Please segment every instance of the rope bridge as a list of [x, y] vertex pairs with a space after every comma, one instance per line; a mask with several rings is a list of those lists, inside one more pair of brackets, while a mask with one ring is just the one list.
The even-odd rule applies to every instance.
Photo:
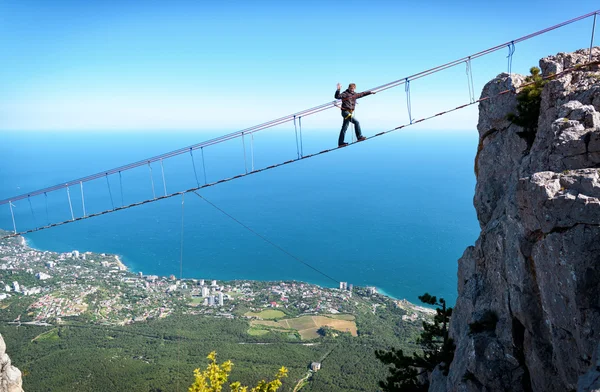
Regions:
[[[231, 133], [190, 146], [67, 182], [5, 199], [0, 201], [0, 205], [8, 204], [13, 226], [13, 233], [0, 239], [34, 232], [126, 209], [196, 191], [219, 184], [334, 151], [342, 147], [333, 148], [310, 154], [304, 154], [302, 135], [302, 118], [339, 106], [340, 101], [336, 100], [304, 110], [235, 132]], [[405, 85], [407, 107], [409, 122], [367, 138], [372, 139], [436, 117], [444, 115], [496, 97], [492, 96], [475, 99], [472, 71], [472, 60], [503, 49], [508, 49], [508, 67], [509, 80], [512, 69], [512, 61], [516, 44], [576, 22], [593, 17], [593, 24], [589, 52], [589, 62], [583, 65], [597, 65], [599, 61], [592, 61], [592, 54], [596, 17], [600, 11], [592, 12], [474, 54], [373, 88], [366, 91], [381, 92], [401, 85]], [[465, 63], [469, 96], [469, 102], [465, 104], [430, 116], [415, 120], [411, 115], [410, 82]], [[254, 133], [290, 122], [294, 124], [296, 147], [296, 158], [261, 168], [256, 169], [254, 163]], [[244, 171], [237, 175], [212, 182], [207, 181], [204, 152], [206, 148], [237, 138], [241, 139], [243, 149]], [[168, 193], [163, 161], [167, 159], [189, 153], [196, 186], [192, 188]], [[31, 201], [31, 198], [44, 196], [47, 217], [48, 215], [48, 194], [65, 190], [70, 212], [70, 219], [38, 225]], [[153, 198], [139, 201], [129, 204], [124, 204], [122, 173], [143, 166], [148, 167]], [[104, 178], [106, 179], [111, 208], [99, 212], [87, 213], [85, 202], [84, 183]], [[36, 227], [19, 231], [14, 212], [15, 202], [27, 199], [30, 211]], [[82, 215], [75, 216], [70, 187], [80, 187]], [[109, 175], [119, 177], [120, 206], [115, 206]], [[159, 164], [162, 176], [162, 195], [157, 195], [154, 179], [152, 164]], [[200, 150], [202, 164], [203, 184], [200, 182], [194, 153]], [[576, 68], [572, 68], [546, 78], [554, 78], [572, 71]], [[514, 89], [508, 89], [496, 95], [515, 93]], [[250, 156], [248, 159], [246, 143], [249, 136]]]

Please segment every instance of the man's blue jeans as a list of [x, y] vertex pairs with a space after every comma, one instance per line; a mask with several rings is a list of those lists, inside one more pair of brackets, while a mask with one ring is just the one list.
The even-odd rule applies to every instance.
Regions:
[[351, 112], [344, 110], [342, 110], [341, 114], [344, 119], [340, 133], [338, 143], [339, 146], [344, 142], [346, 130], [351, 122], [355, 125], [355, 133], [358, 140], [362, 135], [359, 121], [353, 118]]

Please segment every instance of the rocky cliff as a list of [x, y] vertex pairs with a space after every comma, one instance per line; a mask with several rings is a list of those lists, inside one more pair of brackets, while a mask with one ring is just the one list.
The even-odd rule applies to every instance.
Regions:
[[[592, 390], [600, 384], [600, 359], [597, 353], [600, 335], [600, 68], [597, 64], [560, 75], [563, 70], [588, 62], [589, 49], [571, 53], [562, 53], [539, 60], [543, 75], [560, 74], [543, 86], [537, 132], [532, 134], [507, 120], [508, 113], [516, 113], [516, 94], [505, 94], [480, 103], [478, 128], [480, 144], [475, 164], [477, 180], [474, 202], [482, 232], [474, 246], [467, 248], [459, 262], [458, 281], [459, 296], [452, 316], [451, 335], [456, 341], [456, 352], [447, 378], [437, 371], [432, 375], [431, 391], [572, 391], [579, 390]], [[484, 87], [481, 97], [494, 96], [510, 87], [518, 89], [524, 82], [524, 76], [501, 74]], [[600, 61], [600, 47], [592, 51], [592, 61]]]
[[1, 334], [0, 336], [0, 392], [23, 392], [22, 385], [21, 372], [15, 367], [11, 365], [11, 361], [9, 357], [6, 353], [6, 345]]

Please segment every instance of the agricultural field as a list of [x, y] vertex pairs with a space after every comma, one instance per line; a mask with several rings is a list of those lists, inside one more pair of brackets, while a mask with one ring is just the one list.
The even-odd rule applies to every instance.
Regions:
[[329, 315], [326, 317], [342, 320], [354, 321], [355, 320], [355, 316], [350, 314], [336, 314], [334, 315]]
[[254, 336], [261, 336], [269, 333], [269, 331], [264, 329], [262, 329], [250, 328], [250, 329], [248, 332], [249, 335]]
[[276, 328], [290, 329], [287, 325], [281, 321], [279, 322], [264, 320], [254, 320], [250, 321], [250, 326], [259, 326], [259, 329], [261, 325]]
[[59, 329], [55, 328], [48, 331], [42, 333], [37, 336], [31, 340], [31, 342], [48, 340], [51, 341], [57, 341], [60, 339], [58, 335], [58, 330]]
[[336, 315], [332, 317], [328, 316], [304, 316], [296, 318], [286, 319], [277, 321], [259, 320], [251, 320], [251, 327], [252, 334], [255, 334], [257, 329], [262, 328], [266, 330], [272, 329], [277, 330], [284, 329], [297, 331], [303, 340], [308, 340], [318, 338], [319, 334], [317, 332], [323, 325], [342, 332], [348, 332], [353, 336], [357, 336], [357, 329], [354, 316], [350, 315]]
[[264, 310], [258, 313], [250, 312], [245, 313], [245, 316], [250, 317], [256, 317], [265, 320], [280, 319], [286, 316], [285, 313], [279, 310], [274, 310], [268, 309], [270, 310]]

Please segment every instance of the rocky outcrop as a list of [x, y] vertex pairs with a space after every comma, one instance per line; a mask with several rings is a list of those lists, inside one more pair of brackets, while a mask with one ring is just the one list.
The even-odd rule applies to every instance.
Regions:
[[579, 378], [578, 391], [593, 392], [600, 391], [600, 344], [593, 358], [593, 366], [586, 374]]
[[[455, 356], [447, 377], [435, 371], [430, 391], [555, 391], [596, 390], [600, 382], [600, 360], [598, 356], [600, 332], [600, 69], [597, 65], [578, 69], [551, 80], [544, 86], [537, 132], [532, 134], [507, 120], [507, 114], [516, 112], [516, 94], [505, 94], [480, 103], [479, 133], [480, 140], [476, 163], [477, 184], [474, 200], [481, 231], [475, 246], [467, 248], [459, 261], [458, 282], [459, 296], [454, 310], [450, 331], [456, 343]], [[588, 62], [588, 50], [542, 58], [539, 65], [544, 76]], [[519, 88], [525, 81], [523, 76], [502, 74], [484, 86], [482, 97], [494, 95], [511, 87]], [[472, 324], [487, 318], [498, 322], [485, 324], [487, 329], [471, 329]], [[592, 60], [600, 61], [600, 48], [593, 48]]]
[[11, 365], [11, 361], [9, 357], [6, 353], [6, 345], [1, 334], [0, 336], [0, 392], [23, 392], [22, 385], [21, 372], [15, 367]]

